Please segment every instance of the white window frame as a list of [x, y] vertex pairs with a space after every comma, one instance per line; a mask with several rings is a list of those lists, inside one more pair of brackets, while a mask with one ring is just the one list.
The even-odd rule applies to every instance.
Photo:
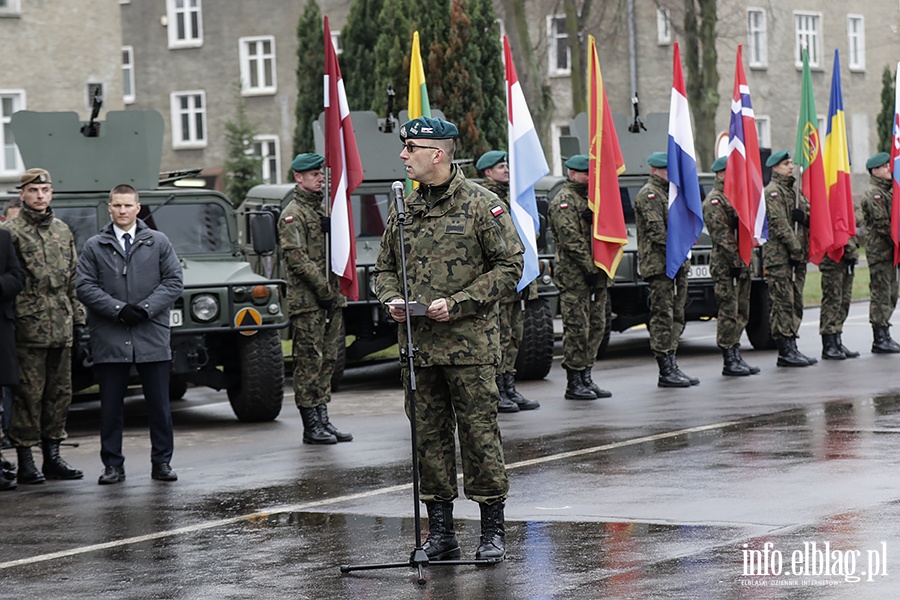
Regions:
[[[201, 90], [188, 90], [170, 92], [170, 112], [173, 149], [196, 149], [208, 147], [208, 129], [207, 124], [205, 91]], [[181, 108], [181, 99], [186, 97], [193, 98], [192, 105], [185, 109]], [[186, 136], [182, 126], [182, 116], [188, 116]], [[199, 96], [201, 107], [196, 107], [196, 101]], [[198, 116], [200, 122], [198, 127]]]
[[[747, 12], [748, 18], [748, 63], [751, 68], [764, 68], [768, 66], [767, 45], [767, 13], [765, 9], [754, 7], [750, 7]], [[759, 23], [754, 23], [754, 15], [758, 15]]]
[[568, 34], [564, 31], [561, 35], [556, 26], [556, 21], [561, 20], [565, 23], [566, 16], [563, 14], [554, 14], [546, 16], [547, 22], [548, 56], [549, 63], [548, 74], [551, 76], [567, 76], [571, 74], [571, 46], [567, 41], [566, 48], [566, 67], [561, 69], [558, 65], [558, 47], [559, 41], [563, 39], [568, 40]]
[[667, 45], [672, 43], [672, 31], [670, 11], [667, 7], [657, 7], [657, 43], [660, 45]]
[[331, 37], [332, 45], [335, 51], [335, 55], [341, 55], [343, 52], [342, 40], [340, 31], [331, 31]]
[[[865, 71], [866, 67], [865, 19], [863, 15], [859, 14], [848, 14], [848, 66], [851, 71]], [[858, 23], [858, 29], [854, 30], [854, 23]]]
[[[256, 135], [253, 140], [253, 154], [261, 159], [261, 177], [264, 182], [268, 184], [276, 184], [280, 183], [281, 170], [280, 151], [280, 139], [275, 135]], [[257, 143], [262, 148], [266, 148], [266, 145], [271, 144], [274, 152], [273, 154], [257, 152]]]
[[551, 147], [552, 161], [551, 174], [555, 176], [562, 176], [566, 173], [563, 172], [560, 143], [560, 137], [571, 135], [570, 125], [567, 121], [558, 123], [551, 123]]
[[[123, 100], [124, 104], [130, 104], [134, 103], [136, 99], [135, 80], [134, 51], [133, 46], [122, 46], [123, 61], [122, 65], [123, 79]], [[126, 88], [131, 88], [128, 94]], [[127, 81], [127, 87], [125, 84]]]
[[[167, 12], [168, 49], [189, 48], [202, 47], [203, 40], [202, 0], [166, 0]], [[191, 32], [190, 17], [195, 13], [197, 23], [197, 34], [195, 38]], [[184, 19], [184, 38], [178, 38], [178, 23], [180, 19]], [[193, 2], [196, 6], [190, 6]], [[181, 7], [177, 6], [180, 2]]]
[[0, 6], [0, 17], [16, 17], [21, 15], [21, 0], [7, 0], [7, 6]]
[[[269, 95], [275, 94], [277, 90], [276, 69], [276, 49], [274, 36], [256, 36], [239, 38], [239, 50], [240, 72], [242, 87], [242, 95], [246, 96]], [[262, 48], [267, 41], [271, 48], [271, 54], [264, 54]], [[266, 85], [265, 80], [268, 69], [271, 80], [271, 84]], [[256, 74], [257, 86], [251, 86], [252, 75]], [[255, 54], [250, 53], [252, 48], [256, 50]]]
[[[802, 56], [801, 49], [806, 41], [810, 68], [820, 68], [822, 63], [823, 41], [823, 12], [793, 11], [795, 42], [795, 66], [802, 69]], [[801, 25], [812, 25], [811, 29], [806, 27], [801, 30]], [[807, 19], [809, 23], [803, 23]]]
[[755, 120], [759, 147], [771, 148], [771, 120], [769, 116], [765, 115], [755, 115]]
[[[7, 164], [6, 155], [8, 145], [6, 138], [6, 134], [13, 112], [26, 109], [26, 91], [23, 89], [0, 89], [0, 175], [5, 177], [17, 175], [24, 171], [24, 165], [20, 154], [17, 147], [14, 146], [14, 140], [12, 143], [15, 148], [12, 164]], [[12, 98], [12, 106], [9, 115], [2, 112], [2, 101]]]

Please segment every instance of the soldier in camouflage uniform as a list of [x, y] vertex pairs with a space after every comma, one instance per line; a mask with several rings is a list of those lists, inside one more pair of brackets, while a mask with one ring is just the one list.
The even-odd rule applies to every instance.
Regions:
[[659, 368], [658, 387], [688, 387], [699, 384], [699, 379], [687, 376], [679, 368], [675, 357], [679, 338], [684, 328], [688, 281], [687, 277], [688, 261], [684, 263], [673, 280], [666, 275], [666, 258], [668, 201], [667, 153], [657, 152], [647, 158], [652, 173], [635, 198], [634, 207], [637, 229], [639, 270], [642, 278], [650, 285], [650, 318], [648, 325], [651, 349], [656, 357]]
[[[71, 230], [60, 220], [55, 218], [49, 206], [52, 198], [51, 176], [45, 169], [33, 168], [22, 174], [18, 188], [24, 204], [21, 213], [3, 226], [11, 233], [18, 257], [27, 274], [24, 289], [15, 299], [16, 349], [20, 381], [14, 392], [10, 437], [16, 447], [19, 463], [18, 482], [28, 484], [44, 483], [45, 479], [81, 479], [83, 472], [68, 465], [59, 455], [60, 442], [67, 438], [65, 426], [72, 395], [71, 370], [71, 352], [74, 339], [81, 339], [87, 316], [76, 295], [76, 249]], [[35, 466], [31, 448], [39, 443], [42, 447], [43, 461], [41, 472]]]
[[[524, 331], [524, 302], [532, 297], [537, 299], [537, 282], [533, 281], [520, 293], [514, 290], [499, 302], [499, 323], [501, 355], [496, 377], [500, 398], [498, 408], [499, 412], [514, 412], [537, 409], [540, 405], [537, 401], [527, 399], [515, 389], [516, 362], [519, 347]], [[476, 163], [476, 167], [484, 176], [483, 187], [496, 194], [505, 208], [509, 211], [509, 169], [506, 151], [492, 150], [481, 156]]]
[[872, 353], [900, 353], [900, 345], [891, 338], [889, 330], [891, 316], [895, 309], [898, 298], [898, 277], [897, 268], [894, 264], [894, 242], [891, 235], [892, 193], [892, 174], [889, 154], [880, 152], [868, 159], [866, 166], [870, 174], [870, 182], [862, 201], [861, 205], [866, 234], [866, 255], [870, 276], [870, 292], [869, 319], [873, 329], [873, 338]]
[[343, 344], [342, 310], [347, 300], [338, 292], [339, 284], [326, 261], [330, 221], [324, 210], [322, 187], [324, 180], [322, 168], [325, 159], [316, 153], [298, 154], [292, 163], [296, 185], [293, 198], [282, 213], [279, 223], [279, 234], [288, 281], [287, 298], [292, 327], [293, 351], [293, 389], [304, 427], [303, 442], [311, 444], [329, 444], [351, 441], [353, 435], [339, 431], [330, 421], [327, 412], [327, 404], [331, 398], [331, 380], [338, 355], [338, 344]]
[[610, 397], [611, 393], [600, 388], [592, 380], [591, 371], [605, 332], [608, 277], [594, 262], [592, 247], [592, 228], [593, 214], [588, 205], [589, 160], [587, 155], [575, 155], [565, 162], [568, 178], [562, 189], [554, 198], [549, 207], [549, 220], [557, 243], [556, 282], [560, 289], [560, 306], [563, 323], [563, 366], [567, 373], [566, 400], [588, 400]]
[[769, 238], [763, 248], [771, 310], [770, 315], [771, 332], [778, 346], [777, 366], [794, 367], [803, 367], [815, 364], [817, 360], [800, 353], [796, 345], [803, 314], [803, 291], [806, 275], [809, 247], [809, 201], [801, 194], [798, 202], [793, 173], [794, 164], [787, 149], [771, 155], [765, 164], [772, 169], [772, 178], [764, 191], [769, 231]]
[[751, 282], [749, 266], [744, 263], [740, 255], [738, 241], [738, 215], [724, 194], [724, 184], [727, 159], [724, 155], [712, 163], [711, 170], [717, 175], [713, 191], [709, 193], [703, 203], [703, 216], [712, 244], [710, 267], [715, 283], [714, 289], [718, 309], [716, 321], [717, 329], [717, 344], [722, 351], [724, 364], [722, 374], [726, 376], [746, 376], [760, 372], [758, 367], [748, 365], [743, 359], [740, 352], [740, 339], [749, 319]]
[[823, 345], [822, 358], [829, 360], [840, 360], [859, 357], [859, 353], [848, 349], [842, 342], [842, 329], [849, 312], [855, 268], [858, 258], [858, 242], [854, 235], [844, 247], [840, 261], [835, 261], [826, 253], [820, 263], [822, 297], [819, 329]]
[[[452, 162], [458, 129], [451, 123], [431, 117], [421, 117], [405, 123], [399, 131], [404, 147], [400, 154], [409, 177], [420, 185], [406, 200], [405, 251], [410, 300], [428, 307], [424, 315], [410, 317], [415, 347], [417, 452], [422, 496], [428, 510], [429, 534], [423, 548], [430, 559], [459, 558], [460, 551], [453, 525], [452, 502], [458, 496], [454, 435], [458, 429], [463, 469], [465, 495], [479, 504], [481, 515], [481, 542], [475, 558], [501, 560], [505, 555], [503, 510], [509, 487], [497, 417], [498, 392], [494, 373], [499, 359], [498, 301], [513, 292], [523, 270], [523, 249], [511, 217], [493, 193], [468, 180]], [[400, 301], [403, 288], [399, 228], [395, 211], [384, 233], [375, 267], [377, 297], [388, 305], [391, 316], [401, 324], [408, 318]], [[399, 327], [400, 348], [407, 348], [406, 327]], [[407, 387], [409, 373], [403, 373]]]

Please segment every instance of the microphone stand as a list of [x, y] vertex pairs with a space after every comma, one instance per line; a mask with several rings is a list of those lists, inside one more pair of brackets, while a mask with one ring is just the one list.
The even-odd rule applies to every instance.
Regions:
[[426, 583], [425, 568], [430, 565], [440, 566], [449, 565], [487, 565], [499, 563], [502, 559], [440, 560], [430, 560], [424, 550], [421, 539], [421, 523], [418, 458], [417, 451], [417, 423], [415, 394], [416, 384], [414, 361], [417, 350], [413, 343], [409, 302], [409, 292], [405, 246], [404, 223], [406, 216], [402, 192], [403, 184], [396, 181], [392, 187], [395, 195], [399, 240], [401, 271], [403, 286], [403, 303], [406, 314], [405, 324], [407, 337], [406, 345], [400, 349], [401, 359], [406, 361], [408, 378], [405, 397], [409, 411], [412, 454], [412, 485], [414, 509], [414, 547], [407, 562], [382, 563], [359, 565], [341, 565], [340, 570], [343, 575], [354, 571], [411, 567], [417, 571], [417, 583], [422, 585]]

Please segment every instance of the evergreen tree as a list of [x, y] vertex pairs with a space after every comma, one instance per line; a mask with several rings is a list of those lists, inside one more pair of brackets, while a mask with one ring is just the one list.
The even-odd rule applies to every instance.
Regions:
[[323, 82], [324, 78], [324, 51], [323, 20], [319, 6], [315, 0], [309, 0], [298, 22], [297, 33], [298, 42], [297, 55], [297, 101], [295, 113], [296, 121], [293, 154], [314, 151], [312, 125], [324, 108]]
[[251, 188], [262, 183], [261, 174], [261, 157], [253, 152], [254, 141], [256, 134], [255, 126], [251, 123], [247, 114], [245, 101], [241, 93], [241, 85], [239, 81], [236, 86], [237, 98], [235, 119], [225, 123], [225, 135], [227, 151], [227, 158], [225, 162], [225, 191], [235, 207], [240, 205]]
[[486, 146], [477, 125], [484, 111], [484, 98], [478, 68], [481, 62], [480, 49], [473, 41], [471, 21], [466, 12], [466, 0], [452, 0], [451, 6], [449, 35], [445, 56], [446, 65], [443, 78], [444, 96], [441, 106], [448, 120], [455, 123], [459, 130], [456, 155], [458, 159], [475, 159], [475, 153]]
[[877, 117], [876, 123], [877, 129], [878, 151], [890, 152], [893, 129], [893, 125], [895, 106], [895, 78], [888, 66], [885, 66], [882, 77], [881, 110]]
[[341, 34], [343, 49], [340, 59], [346, 94], [351, 110], [362, 110], [367, 108], [384, 95], [376, 86], [377, 75], [376, 71], [378, 56], [373, 50], [380, 38], [382, 29], [372, 25], [378, 22], [385, 0], [353, 0], [347, 22]]
[[476, 69], [480, 76], [483, 95], [483, 114], [477, 123], [481, 130], [484, 146], [476, 148], [475, 160], [484, 152], [491, 149], [505, 149], [507, 145], [506, 88], [500, 31], [496, 19], [496, 14], [491, 0], [470, 0], [470, 16], [472, 24], [473, 45], [479, 47], [480, 61]]
[[449, 38], [450, 20], [450, 0], [436, 0], [417, 5], [418, 10], [415, 15], [411, 30], [419, 30], [421, 50], [427, 85], [432, 108], [436, 108], [442, 110], [445, 103], [443, 81], [445, 73], [445, 57], [446, 49], [443, 41]]
[[393, 110], [395, 117], [407, 103], [409, 76], [409, 60], [412, 36], [408, 17], [410, 6], [409, 0], [385, 0], [378, 18], [379, 36], [374, 46], [375, 66], [374, 94], [368, 107], [382, 117], [386, 114], [387, 86], [391, 84], [395, 93]]

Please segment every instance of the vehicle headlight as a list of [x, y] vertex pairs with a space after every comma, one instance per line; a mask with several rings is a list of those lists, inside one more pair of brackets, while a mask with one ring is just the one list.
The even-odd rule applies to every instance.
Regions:
[[195, 319], [202, 322], [207, 322], [217, 318], [219, 311], [219, 304], [216, 298], [209, 294], [201, 294], [194, 297], [191, 302], [191, 312]]

